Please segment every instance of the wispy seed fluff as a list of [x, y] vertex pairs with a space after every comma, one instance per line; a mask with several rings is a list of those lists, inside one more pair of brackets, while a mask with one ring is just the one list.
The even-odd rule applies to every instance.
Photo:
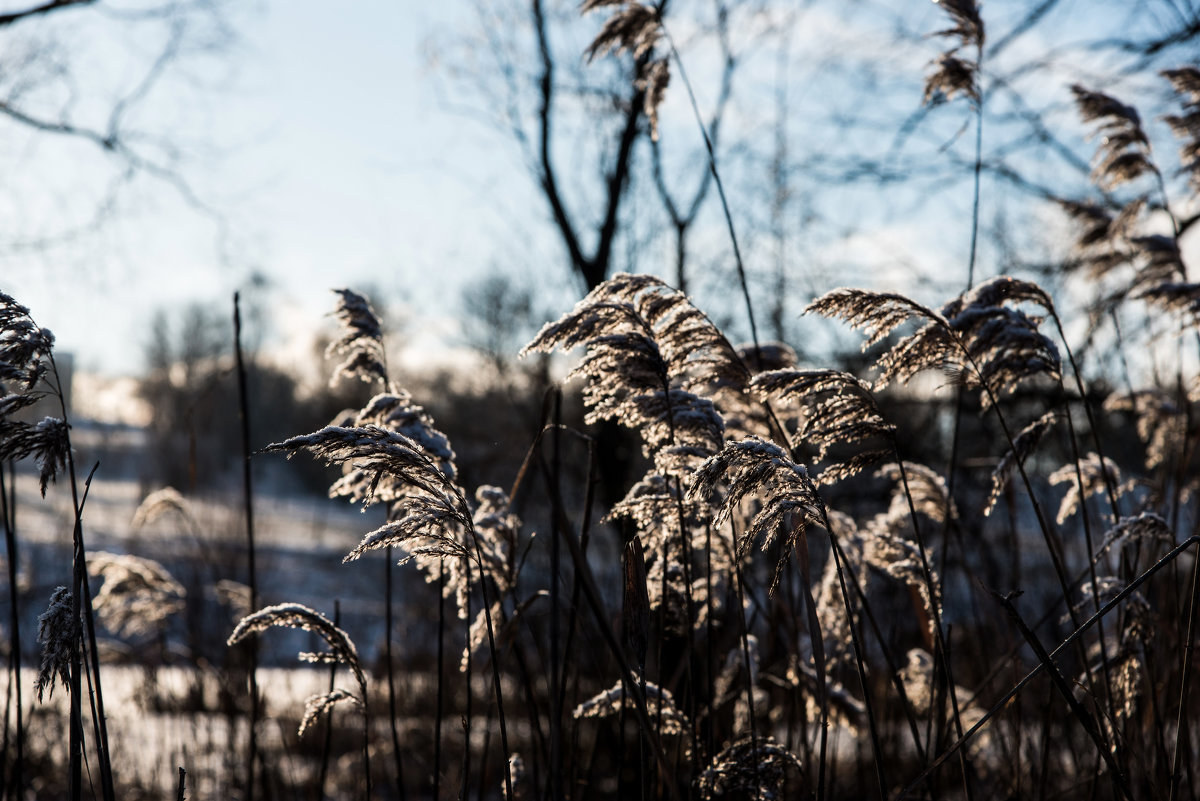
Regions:
[[784, 793], [789, 776], [799, 774], [802, 769], [799, 759], [771, 737], [756, 737], [744, 736], [723, 748], [701, 774], [698, 784], [701, 799], [708, 801], [724, 798], [751, 798], [769, 801], [785, 798]]
[[1182, 68], [1164, 71], [1160, 74], [1169, 81], [1177, 94], [1181, 95], [1182, 115], [1170, 115], [1164, 118], [1176, 136], [1182, 140], [1179, 155], [1183, 170], [1188, 173], [1193, 187], [1200, 192], [1200, 69], [1192, 65]]
[[160, 629], [167, 619], [184, 608], [186, 591], [161, 564], [153, 560], [128, 554], [97, 552], [88, 555], [88, 573], [103, 579], [104, 583], [93, 599], [93, 607], [106, 627], [121, 636], [131, 636], [152, 633]]
[[[681, 735], [689, 732], [690, 726], [688, 718], [676, 705], [671, 692], [647, 681], [645, 685], [646, 706], [659, 728], [659, 734]], [[599, 693], [576, 707], [572, 714], [575, 719], [608, 717], [620, 714], [622, 710], [632, 710], [636, 708], [635, 701], [627, 692], [622, 682], [618, 680], [612, 687]]]
[[596, 56], [611, 52], [627, 51], [634, 55], [637, 66], [635, 86], [643, 96], [643, 110], [650, 124], [650, 134], [654, 141], [658, 141], [658, 109], [664, 99], [669, 80], [669, 63], [666, 55], [655, 56], [654, 51], [661, 35], [659, 11], [641, 3], [624, 0], [588, 0], [582, 4], [581, 11], [586, 13], [602, 8], [618, 6], [617, 12], [608, 19], [586, 51], [587, 60], [592, 61]]
[[1137, 110], [1104, 93], [1091, 90], [1077, 84], [1071, 87], [1079, 114], [1083, 121], [1099, 123], [1095, 136], [1101, 141], [1093, 161], [1092, 180], [1101, 187], [1109, 191], [1142, 175], [1158, 172], [1150, 160], [1150, 146]]
[[[1056, 521], [1060, 526], [1072, 515], [1081, 508], [1083, 501], [1090, 496], [1106, 492], [1107, 485], [1117, 489], [1121, 483], [1121, 475], [1119, 467], [1110, 459], [1102, 459], [1093, 451], [1080, 461], [1078, 467], [1078, 476], [1075, 463], [1066, 464], [1051, 473], [1048, 479], [1051, 485], [1068, 484], [1068, 489], [1060, 504]], [[1083, 484], [1081, 488], [1079, 478], [1081, 474]]]
[[689, 493], [691, 497], [703, 499], [715, 495], [720, 482], [726, 486], [725, 496], [713, 521], [715, 528], [723, 527], [745, 498], [755, 495], [763, 500], [763, 506], [755, 515], [737, 548], [738, 558], [744, 558], [755, 541], [760, 540], [765, 550], [783, 530], [787, 547], [782, 549], [772, 584], [774, 591], [791, 549], [799, 540], [808, 523], [825, 526], [825, 507], [805, 467], [797, 464], [776, 444], [757, 438], [750, 439], [727, 443], [720, 453], [707, 460], [698, 471]]
[[1013, 471], [1033, 454], [1043, 436], [1050, 430], [1057, 418], [1054, 412], [1048, 412], [1021, 430], [1015, 438], [1012, 447], [1007, 451], [993, 470], [991, 478], [992, 487], [983, 512], [985, 516], [989, 516], [995, 508], [999, 500], [1010, 481]]
[[[802, 413], [802, 422], [792, 438], [791, 445], [811, 444], [817, 447], [819, 460], [824, 460], [832, 447], [858, 444], [873, 439], [891, 440], [896, 428], [884, 420], [867, 385], [850, 374], [834, 370], [775, 370], [756, 375], [750, 385], [763, 395], [799, 405]], [[887, 457], [887, 449], [857, 453], [826, 468], [819, 479], [824, 484], [829, 477], [845, 478]]]
[[326, 358], [338, 357], [343, 359], [334, 370], [330, 383], [334, 386], [341, 377], [356, 378], [367, 383], [378, 381], [387, 384], [388, 376], [382, 327], [379, 319], [366, 297], [348, 288], [333, 290], [339, 297], [333, 314], [342, 328], [340, 336], [329, 344], [326, 351]]
[[58, 586], [53, 593], [48, 607], [38, 618], [37, 638], [41, 645], [41, 662], [35, 686], [39, 702], [43, 699], [44, 692], [48, 689], [52, 698], [56, 677], [64, 687], [69, 687], [69, 676], [73, 653], [79, 644], [81, 629], [80, 621], [73, 611], [73, 595], [66, 587]]
[[589, 424], [610, 418], [641, 433], [648, 457], [667, 447], [690, 447], [711, 453], [719, 449], [724, 435], [724, 422], [712, 402], [694, 393], [697, 387], [720, 383], [748, 384], [749, 372], [719, 330], [682, 294], [650, 276], [619, 274], [594, 289], [569, 313], [543, 328], [521, 354], [586, 347], [586, 353], [569, 375], [585, 378], [584, 400]]
[[956, 40], [952, 47], [940, 55], [933, 63], [934, 68], [926, 79], [924, 97], [925, 103], [952, 98], [959, 93], [965, 95], [976, 103], [980, 102], [978, 79], [979, 64], [977, 59], [963, 56], [961, 51], [968, 47], [981, 48], [985, 39], [984, 26], [975, 0], [935, 0], [951, 18], [954, 27], [939, 31], [935, 35]]
[[316, 662], [329, 662], [346, 665], [350, 668], [360, 686], [366, 687], [366, 677], [359, 659], [356, 647], [346, 632], [334, 624], [321, 613], [298, 603], [285, 603], [264, 608], [242, 619], [236, 626], [227, 641], [228, 646], [233, 646], [250, 636], [262, 633], [273, 627], [284, 627], [317, 634], [328, 645], [329, 651], [321, 653], [301, 653], [301, 661]]
[[1056, 345], [1037, 330], [1040, 320], [1006, 304], [1032, 301], [1048, 307], [1049, 298], [1037, 285], [1003, 276], [989, 280], [946, 304], [939, 313], [898, 294], [854, 289], [837, 289], [811, 303], [805, 311], [842, 319], [867, 333], [864, 350], [888, 336], [901, 324], [912, 318], [923, 322], [916, 332], [900, 339], [875, 362], [880, 374], [873, 388], [879, 389], [896, 382], [905, 383], [926, 369], [941, 368], [971, 388], [981, 389], [981, 403], [988, 408], [997, 394], [1011, 390], [1023, 380], [1042, 374], [1057, 379], [1062, 372]]

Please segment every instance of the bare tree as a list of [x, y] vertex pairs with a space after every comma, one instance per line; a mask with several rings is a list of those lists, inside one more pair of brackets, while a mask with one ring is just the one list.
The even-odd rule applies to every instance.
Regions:
[[[32, 211], [4, 236], [4, 246], [15, 249], [38, 249], [99, 227], [114, 214], [124, 188], [143, 176], [167, 185], [187, 204], [219, 221], [219, 216], [186, 176], [186, 166], [201, 147], [191, 132], [156, 114], [168, 106], [187, 108], [181, 98], [202, 91], [214, 59], [222, 59], [234, 37], [227, 0], [151, 0], [121, 4], [84, 0], [47, 0], [0, 14], [0, 133], [13, 147], [0, 157], [8, 161], [9, 176], [22, 167], [41, 189], [59, 195], [54, 209], [35, 219]], [[65, 152], [76, 167], [64, 178], [43, 152]]]

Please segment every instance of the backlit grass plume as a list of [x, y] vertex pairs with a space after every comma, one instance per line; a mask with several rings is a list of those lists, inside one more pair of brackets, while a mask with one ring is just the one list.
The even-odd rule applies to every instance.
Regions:
[[[852, 375], [838, 370], [821, 369], [817, 370], [776, 370], [758, 374], [752, 379], [751, 386], [763, 395], [798, 404], [802, 411], [802, 423], [791, 438], [792, 448], [808, 443], [817, 447], [817, 460], [825, 460], [831, 448], [857, 444], [875, 439], [891, 440], [895, 433], [895, 427], [884, 420], [867, 385]], [[858, 452], [825, 468], [817, 480], [827, 484], [845, 478], [889, 457], [890, 451], [885, 448]]]
[[378, 381], [386, 385], [388, 380], [383, 333], [378, 317], [365, 297], [349, 289], [334, 290], [339, 297], [333, 316], [337, 319], [342, 329], [339, 337], [328, 345], [326, 352], [327, 358], [338, 357], [342, 359], [333, 372], [330, 385], [335, 384], [341, 377], [356, 378], [367, 383]]
[[[935, 34], [955, 41], [952, 47], [940, 55], [933, 63], [933, 69], [926, 79], [923, 99], [927, 103], [939, 99], [952, 99], [955, 95], [962, 94], [978, 104], [980, 100], [978, 81], [979, 62], [977, 58], [985, 39], [984, 26], [975, 0], [934, 0], [950, 16], [953, 26]], [[967, 48], [976, 48], [976, 57], [963, 56], [962, 51]]]
[[636, 69], [635, 86], [643, 96], [643, 110], [650, 124], [650, 133], [653, 140], [658, 140], [658, 109], [664, 99], [670, 78], [669, 63], [667, 55], [656, 55], [654, 51], [661, 37], [659, 10], [642, 3], [628, 0], [585, 0], [581, 7], [583, 14], [605, 8], [616, 8], [616, 12], [604, 24], [585, 52], [588, 61], [611, 52], [629, 52], [635, 59]]
[[1171, 84], [1175, 91], [1181, 96], [1182, 115], [1169, 115], [1164, 118], [1177, 138], [1182, 140], [1179, 153], [1182, 170], [1188, 174], [1193, 188], [1200, 192], [1200, 69], [1192, 65], [1178, 69], [1166, 70], [1161, 73]]
[[704, 770], [698, 782], [699, 797], [707, 801], [725, 798], [749, 798], [771, 801], [788, 797], [785, 792], [790, 776], [801, 774], [802, 766], [798, 758], [771, 737], [753, 737], [745, 736], [724, 747]]
[[41, 661], [35, 684], [38, 700], [42, 701], [46, 689], [52, 698], [56, 679], [66, 688], [70, 688], [70, 673], [72, 657], [81, 635], [81, 623], [73, 609], [72, 593], [65, 587], [59, 585], [53, 593], [48, 607], [38, 618], [37, 640], [41, 645]]
[[696, 387], [721, 382], [733, 382], [745, 386], [750, 374], [720, 331], [680, 293], [651, 276], [620, 274], [599, 285], [562, 318], [543, 327], [521, 354], [586, 347], [585, 355], [570, 375], [585, 378], [584, 400], [589, 424], [611, 418], [642, 433], [647, 455], [654, 455], [666, 447], [693, 448], [715, 452], [723, 441], [724, 423], [712, 403], [691, 391]]
[[825, 507], [806, 468], [795, 463], [785, 451], [774, 443], [756, 438], [727, 443], [720, 453], [708, 459], [697, 472], [689, 493], [691, 497], [704, 499], [716, 494], [719, 484], [724, 483], [727, 489], [712, 524], [719, 528], [726, 524], [745, 498], [763, 497], [763, 506], [754, 516], [737, 547], [738, 558], [744, 558], [755, 541], [761, 540], [765, 550], [783, 530], [787, 547], [781, 549], [782, 557], [775, 570], [772, 589], [776, 587], [790, 550], [797, 543], [807, 524], [814, 523], [828, 528]]
[[457, 532], [471, 527], [471, 514], [461, 490], [440, 468], [438, 462], [416, 442], [400, 433], [374, 425], [361, 427], [327, 427], [316, 432], [269, 445], [265, 450], [293, 454], [305, 450], [327, 463], [348, 465], [362, 477], [362, 499], [368, 504], [380, 499], [376, 493], [378, 487], [398, 485], [407, 491], [398, 501], [393, 519], [368, 534], [346, 557], [346, 561], [357, 559], [368, 550], [394, 545], [405, 546], [411, 555], [428, 554], [465, 557], [468, 553]]
[[993, 470], [991, 478], [991, 489], [982, 513], [986, 516], [991, 514], [1011, 479], [1014, 470], [1031, 456], [1044, 435], [1048, 432], [1058, 418], [1054, 412], [1048, 412], [1021, 430], [1014, 439], [1013, 444], [1004, 454]]
[[35, 424], [11, 419], [15, 413], [36, 403], [47, 394], [43, 378], [57, 380], [52, 368], [54, 336], [48, 329], [37, 326], [26, 307], [7, 294], [0, 292], [0, 462], [14, 462], [31, 456], [38, 462], [40, 489], [44, 497], [48, 485], [67, 466], [69, 445], [68, 426], [60, 417], [45, 417]]
[[[360, 428], [371, 426], [394, 432], [405, 437], [434, 461], [437, 468], [451, 484], [457, 478], [456, 456], [446, 435], [437, 429], [432, 419], [421, 406], [416, 404], [409, 393], [394, 387], [393, 391], [376, 395], [358, 412], [348, 415], [344, 421], [346, 428]], [[343, 476], [329, 488], [329, 497], [347, 497], [356, 502], [393, 502], [412, 492], [410, 486], [402, 478], [366, 468], [352, 460], [342, 462]]]
[[1107, 412], [1120, 412], [1132, 415], [1138, 437], [1145, 446], [1145, 466], [1151, 470], [1163, 466], [1187, 433], [1187, 411], [1181, 408], [1173, 394], [1161, 389], [1148, 389], [1126, 393], [1115, 393], [1106, 398], [1103, 409]]
[[[652, 711], [652, 716], [659, 728], [659, 734], [681, 735], [690, 731], [690, 724], [686, 715], [679, 710], [670, 691], [662, 688], [652, 682], [646, 681], [644, 689], [647, 707]], [[601, 718], [620, 715], [623, 711], [627, 713], [635, 708], [634, 699], [627, 691], [623, 683], [619, 680], [612, 687], [579, 704], [573, 711], [573, 718]]]
[[103, 579], [103, 586], [94, 596], [93, 607], [106, 627], [123, 637], [156, 632], [172, 614], [176, 614], [184, 608], [186, 591], [161, 564], [153, 560], [128, 554], [98, 552], [88, 555], [88, 569], [91, 574]]
[[1042, 375], [1057, 379], [1061, 374], [1060, 356], [1053, 342], [1037, 330], [1041, 320], [1007, 304], [1031, 301], [1052, 309], [1047, 294], [1034, 284], [1002, 276], [989, 280], [946, 304], [939, 313], [901, 295], [857, 289], [837, 289], [819, 298], [807, 307], [806, 312], [841, 319], [867, 334], [864, 350], [879, 342], [911, 318], [923, 323], [914, 333], [900, 339], [875, 361], [880, 373], [873, 388], [879, 390], [893, 383], [906, 383], [924, 370], [939, 368], [968, 387], [980, 389], [982, 406], [989, 407], [1001, 392], [1010, 391], [1027, 378]]
[[[1069, 517], [1078, 511], [1082, 512], [1082, 505], [1087, 497], [1105, 492], [1107, 487], [1121, 487], [1121, 475], [1119, 467], [1110, 459], [1101, 457], [1093, 452], [1079, 461], [1077, 474], [1077, 465], [1073, 463], [1065, 465], [1051, 473], [1048, 479], [1051, 485], [1068, 484], [1068, 489], [1060, 504], [1056, 520], [1059, 525], [1063, 524]], [[1082, 476], [1082, 488], [1079, 484]]]
[[[48, 369], [46, 361], [50, 356], [55, 340], [53, 334], [47, 329], [37, 326], [30, 315], [29, 309], [7, 294], [0, 291], [0, 383], [17, 386], [24, 394], [33, 390]], [[0, 406], [0, 415], [11, 413], [14, 409]]]
[[1100, 143], [1093, 161], [1092, 180], [1102, 188], [1110, 190], [1148, 174], [1158, 173], [1150, 158], [1150, 143], [1142, 127], [1140, 116], [1136, 109], [1104, 93], [1091, 90], [1077, 84], [1071, 87], [1080, 117], [1086, 123], [1098, 123], [1096, 135]]
[[329, 650], [315, 653], [301, 652], [298, 659], [305, 662], [344, 665], [350, 669], [358, 685], [359, 695], [355, 697], [345, 691], [339, 690], [309, 699], [299, 732], [304, 732], [315, 715], [327, 710], [340, 701], [353, 699], [365, 707], [367, 696], [367, 679], [356, 648], [347, 633], [319, 612], [298, 603], [285, 603], [266, 607], [243, 618], [236, 626], [226, 642], [230, 647], [251, 636], [258, 635], [274, 627], [279, 627], [314, 633], [324, 641]]

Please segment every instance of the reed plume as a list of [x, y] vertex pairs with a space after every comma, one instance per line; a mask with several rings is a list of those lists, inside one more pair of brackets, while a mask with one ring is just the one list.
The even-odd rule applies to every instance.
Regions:
[[388, 381], [388, 374], [382, 328], [378, 317], [365, 297], [349, 289], [337, 289], [338, 300], [333, 315], [340, 323], [341, 335], [329, 344], [326, 351], [326, 358], [338, 357], [343, 359], [334, 369], [330, 384], [335, 385], [341, 377], [355, 378], [369, 384], [378, 381], [386, 385]]
[[1072, 515], [1081, 509], [1083, 502], [1090, 496], [1105, 493], [1108, 486], [1121, 487], [1121, 471], [1114, 461], [1107, 458], [1102, 459], [1093, 451], [1078, 462], [1065, 465], [1052, 472], [1048, 478], [1050, 485], [1068, 484], [1067, 491], [1060, 504], [1056, 520], [1060, 526]]
[[1136, 109], [1106, 94], [1076, 84], [1071, 87], [1079, 114], [1084, 122], [1098, 123], [1096, 135], [1100, 142], [1093, 164], [1091, 178], [1097, 185], [1107, 190], [1111, 190], [1147, 174], [1157, 174], [1157, 169], [1150, 159], [1150, 143], [1142, 127], [1140, 116]]
[[999, 393], [1010, 391], [1026, 379], [1042, 375], [1057, 378], [1062, 374], [1056, 345], [1037, 330], [1041, 320], [1006, 304], [1032, 301], [1052, 309], [1047, 294], [1034, 284], [1002, 276], [992, 279], [953, 299], [938, 313], [902, 295], [855, 289], [837, 289], [810, 303], [805, 312], [841, 319], [867, 334], [863, 350], [879, 342], [905, 322], [913, 318], [923, 323], [914, 333], [900, 339], [875, 361], [879, 372], [873, 388], [879, 390], [895, 382], [906, 383], [922, 371], [938, 367], [967, 387], [980, 389], [983, 408], [989, 408]]
[[[806, 370], [789, 370], [785, 369], [760, 373], [752, 379], [751, 386], [763, 396], [776, 397], [788, 403], [798, 404], [802, 414], [802, 423], [789, 440], [793, 449], [808, 443], [817, 447], [817, 460], [825, 460], [832, 447], [858, 444], [875, 439], [892, 440], [896, 428], [883, 419], [868, 385], [848, 373], [828, 369]], [[828, 484], [848, 477], [887, 458], [891, 452], [886, 448], [858, 452], [825, 467], [816, 479], [819, 483]]]
[[772, 592], [777, 587], [782, 569], [792, 548], [797, 545], [808, 523], [826, 526], [825, 507], [806, 468], [794, 462], [777, 444], [757, 438], [727, 443], [721, 452], [709, 458], [698, 470], [688, 494], [693, 498], [706, 499], [716, 494], [719, 482], [727, 487], [713, 523], [716, 528], [723, 528], [746, 497], [761, 496], [765, 499], [763, 506], [753, 517], [736, 548], [738, 558], [744, 558], [755, 541], [760, 540], [765, 551], [783, 530], [786, 541], [772, 581]]
[[1189, 66], [1170, 70], [1165, 70], [1160, 74], [1169, 81], [1177, 94], [1181, 95], [1182, 115], [1169, 115], [1164, 118], [1177, 138], [1182, 140], [1179, 153], [1182, 171], [1188, 175], [1194, 189], [1200, 192], [1200, 68]]
[[[671, 735], [686, 735], [690, 730], [690, 723], [686, 715], [678, 708], [670, 691], [660, 687], [652, 682], [645, 681], [644, 692], [647, 708], [651, 709], [660, 734]], [[611, 688], [600, 692], [577, 706], [572, 713], [575, 719], [611, 717], [635, 709], [635, 701], [626, 690], [622, 681], [618, 680]]]
[[669, 61], [667, 55], [656, 55], [655, 50], [661, 37], [661, 18], [659, 10], [641, 3], [628, 0], [586, 0], [581, 6], [581, 13], [585, 14], [602, 9], [616, 8], [615, 13], [605, 21], [601, 29], [585, 51], [588, 62], [609, 53], [629, 52], [635, 61], [634, 87], [642, 94], [643, 111], [649, 121], [651, 140], [658, 141], [658, 110], [665, 97], [670, 78]]
[[[933, 62], [933, 70], [925, 78], [924, 103], [948, 100], [959, 94], [965, 95], [976, 104], [980, 103], [981, 96], [978, 83], [979, 61], [978, 55], [985, 40], [984, 26], [975, 0], [935, 0], [951, 19], [952, 27], [936, 32], [935, 36], [949, 38], [955, 43]], [[975, 48], [977, 53], [974, 58], [963, 56], [962, 51], [969, 47]]]
[[89, 555], [88, 570], [92, 575], [103, 579], [103, 585], [93, 598], [93, 607], [106, 627], [121, 636], [141, 635], [157, 631], [170, 616], [184, 609], [186, 591], [161, 564], [153, 560], [128, 554], [96, 552]]
[[706, 801], [724, 798], [753, 798], [765, 801], [784, 798], [784, 791], [790, 776], [802, 773], [803, 768], [798, 758], [771, 737], [750, 737], [746, 736], [726, 745], [703, 771], [698, 782], [700, 797]]
[[669, 448], [659, 466], [682, 478], [705, 456], [719, 449], [724, 437], [724, 422], [712, 402], [696, 394], [695, 388], [717, 383], [732, 383], [744, 387], [750, 378], [748, 370], [719, 330], [680, 293], [653, 277], [618, 274], [597, 287], [559, 320], [545, 325], [521, 354], [586, 347], [585, 355], [569, 375], [585, 378], [584, 401], [588, 409], [586, 423], [612, 419], [641, 433], [647, 456], [654, 456]]
[[983, 510], [984, 516], [989, 516], [994, 510], [999, 500], [1010, 481], [1014, 470], [1032, 455], [1042, 438], [1050, 429], [1057, 420], [1057, 415], [1054, 411], [1046, 413], [1023, 428], [1013, 440], [1013, 446], [1008, 449], [994, 468], [991, 477], [991, 489]]
[[73, 604], [72, 594], [66, 587], [58, 586], [53, 593], [48, 607], [38, 618], [37, 640], [41, 643], [41, 662], [35, 684], [38, 700], [43, 700], [43, 694], [47, 689], [52, 699], [56, 678], [69, 691], [72, 659], [79, 642], [82, 628], [77, 609]]
[[1120, 412], [1132, 415], [1138, 437], [1145, 446], [1145, 466], [1151, 470], [1163, 466], [1187, 433], [1187, 412], [1181, 409], [1174, 395], [1160, 389], [1148, 389], [1126, 393], [1115, 393], [1106, 398], [1103, 407], [1107, 413]]

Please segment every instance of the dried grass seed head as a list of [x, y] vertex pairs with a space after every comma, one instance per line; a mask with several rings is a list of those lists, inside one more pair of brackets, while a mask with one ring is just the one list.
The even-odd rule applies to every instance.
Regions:
[[1086, 123], [1099, 123], [1096, 134], [1101, 140], [1093, 161], [1092, 180], [1100, 187], [1111, 190], [1145, 175], [1158, 172], [1150, 160], [1150, 146], [1138, 113], [1135, 109], [1106, 94], [1076, 84], [1071, 87], [1081, 119]]
[[1181, 99], [1183, 113], [1179, 115], [1169, 115], [1164, 118], [1177, 138], [1182, 140], [1179, 153], [1182, 171], [1188, 175], [1194, 189], [1200, 192], [1200, 68], [1188, 66], [1177, 69], [1165, 70], [1160, 74], [1168, 80]]
[[367, 298], [347, 288], [332, 290], [339, 296], [333, 315], [338, 321], [342, 329], [339, 337], [330, 343], [326, 351], [326, 358], [338, 357], [342, 359], [333, 372], [330, 383], [334, 386], [341, 377], [356, 378], [367, 383], [379, 381], [386, 385], [388, 381], [388, 374], [382, 324]]
[[585, 377], [584, 399], [589, 423], [611, 418], [642, 432], [648, 456], [669, 445], [717, 449], [724, 437], [724, 423], [712, 402], [693, 393], [688, 387], [728, 381], [748, 381], [748, 372], [719, 331], [683, 295], [650, 276], [619, 274], [595, 288], [568, 314], [545, 326], [521, 353], [569, 350], [582, 344], [588, 350], [570, 375]]
[[70, 686], [70, 669], [75, 649], [79, 647], [81, 634], [81, 621], [75, 613], [72, 593], [66, 587], [60, 586], [53, 591], [48, 607], [38, 618], [37, 640], [41, 645], [41, 661], [35, 684], [38, 700], [42, 702], [44, 693], [48, 688], [51, 699], [57, 678], [66, 689]]
[[[644, 681], [644, 690], [646, 705], [651, 712], [652, 719], [659, 725], [659, 734], [672, 735], [686, 734], [690, 729], [690, 723], [686, 715], [678, 709], [671, 692], [649, 681]], [[636, 703], [627, 691], [622, 681], [618, 680], [612, 687], [599, 693], [578, 705], [572, 713], [574, 719], [611, 717], [636, 708]]]
[[469, 528], [470, 518], [461, 489], [442, 471], [439, 465], [419, 443], [400, 433], [374, 425], [358, 427], [328, 426], [316, 432], [268, 445], [264, 452], [286, 452], [290, 458], [303, 449], [329, 464], [347, 464], [369, 476], [363, 495], [364, 504], [377, 500], [376, 491], [384, 479], [440, 501], [447, 514]]
[[[1060, 526], [1073, 514], [1080, 509], [1083, 501], [1088, 497], [1106, 492], [1107, 485], [1118, 489], [1121, 484], [1121, 472], [1116, 463], [1106, 457], [1102, 460], [1098, 454], [1092, 452], [1078, 462], [1078, 471], [1075, 462], [1064, 465], [1049, 475], [1048, 480], [1051, 485], [1068, 484], [1067, 492], [1060, 504], [1056, 520]], [[1083, 487], [1079, 486], [1081, 476]]]
[[345, 702], [361, 707], [361, 700], [351, 692], [340, 688], [336, 688], [329, 692], [309, 696], [306, 700], [304, 713], [299, 725], [298, 736], [303, 737], [308, 728], [323, 714], [330, 712], [335, 705]]
[[737, 798], [744, 797], [765, 801], [785, 798], [784, 793], [790, 777], [802, 773], [802, 766], [798, 758], [771, 737], [760, 735], [756, 737], [745, 736], [724, 747], [700, 775], [698, 785], [700, 797], [706, 801], [729, 797]]
[[933, 62], [934, 68], [926, 79], [924, 91], [924, 103], [948, 100], [959, 94], [967, 95], [976, 105], [982, 100], [978, 84], [979, 64], [977, 58], [964, 57], [960, 51], [969, 46], [981, 50], [985, 37], [983, 21], [974, 0], [933, 0], [950, 16], [953, 27], [936, 32], [935, 36], [946, 37], [957, 41]]
[[262, 633], [273, 627], [284, 627], [317, 634], [329, 647], [328, 655], [301, 655], [309, 661], [331, 661], [347, 665], [352, 671], [361, 688], [366, 686], [366, 677], [358, 657], [357, 650], [347, 633], [319, 612], [298, 603], [284, 603], [264, 608], [240, 620], [226, 642], [230, 647], [250, 636]]
[[495, 486], [483, 485], [478, 488], [475, 496], [478, 504], [473, 520], [473, 527], [482, 558], [482, 568], [495, 582], [498, 590], [502, 596], [513, 588], [516, 580], [518, 539], [522, 521], [510, 508], [510, 499], [505, 491]]
[[44, 498], [49, 483], [55, 481], [59, 472], [65, 470], [70, 445], [68, 425], [60, 418], [47, 416], [36, 424], [0, 419], [0, 462], [18, 461], [33, 456], [38, 466], [40, 491]]
[[1104, 553], [1112, 549], [1119, 549], [1127, 543], [1156, 543], [1174, 545], [1176, 538], [1174, 532], [1165, 519], [1153, 512], [1143, 512], [1135, 516], [1121, 517], [1117, 524], [1107, 531], [1093, 558], [1093, 562], [1098, 562]]
[[168, 486], [152, 492], [145, 497], [136, 509], [131, 522], [133, 528], [140, 528], [153, 523], [165, 515], [171, 513], [176, 513], [195, 526], [195, 518], [186, 499], [175, 488]]
[[803, 414], [803, 422], [793, 437], [792, 446], [808, 443], [818, 446], [817, 459], [824, 459], [832, 446], [858, 443], [874, 438], [891, 438], [896, 427], [884, 421], [868, 385], [848, 373], [835, 370], [817, 369], [813, 370], [774, 370], [756, 375], [750, 384], [759, 394], [799, 405]]
[[1013, 472], [1019, 464], [1023, 464], [1035, 451], [1039, 442], [1057, 420], [1057, 415], [1052, 411], [1046, 413], [1023, 428], [1014, 439], [1013, 446], [1002, 457], [993, 470], [991, 478], [991, 489], [983, 511], [984, 516], [990, 516], [1011, 479]]
[[582, 5], [581, 10], [584, 14], [604, 8], [617, 7], [617, 11], [605, 21], [601, 29], [585, 51], [588, 61], [611, 52], [630, 52], [637, 60], [647, 55], [653, 50], [660, 37], [660, 20], [657, 10], [638, 2], [595, 2], [590, 0]]
[[31, 317], [29, 309], [7, 294], [0, 291], [0, 381], [20, 387], [22, 394], [32, 391], [45, 374], [55, 340], [54, 335], [47, 329], [37, 326]]
[[765, 550], [783, 530], [787, 543], [776, 566], [771, 588], [775, 590], [791, 549], [797, 542], [809, 523], [825, 526], [825, 507], [806, 469], [796, 463], [778, 446], [766, 440], [751, 438], [726, 444], [721, 452], [707, 460], [697, 473], [689, 493], [689, 497], [705, 499], [714, 495], [720, 482], [726, 485], [725, 496], [713, 521], [715, 527], [722, 528], [745, 498], [753, 496], [761, 498], [762, 505], [750, 522], [737, 548], [738, 558], [744, 558], [756, 540], [761, 540]]
[[950, 496], [945, 478], [932, 468], [915, 462], [905, 461], [902, 468], [895, 463], [886, 464], [879, 468], [876, 475], [894, 482], [895, 486], [889, 508], [891, 514], [909, 515], [908, 503], [910, 498], [916, 512], [939, 524], [945, 522], [948, 514], [951, 520], [958, 519], [958, 512], [953, 500]]
[[94, 608], [107, 629], [121, 636], [136, 636], [156, 632], [170, 616], [183, 610], [187, 591], [159, 562], [138, 556], [105, 552], [95, 552], [88, 555], [88, 573], [104, 580], [93, 600]]
[[1179, 406], [1171, 394], [1160, 389], [1150, 389], [1126, 393], [1115, 393], [1106, 398], [1103, 406], [1104, 412], [1123, 412], [1132, 414], [1138, 436], [1146, 447], [1145, 466], [1151, 470], [1166, 464], [1177, 445], [1185, 439], [1187, 431], [1187, 414]]

